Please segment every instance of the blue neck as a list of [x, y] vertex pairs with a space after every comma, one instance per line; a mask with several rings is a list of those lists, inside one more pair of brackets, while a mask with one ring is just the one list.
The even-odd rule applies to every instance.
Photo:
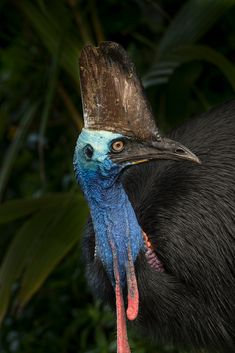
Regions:
[[108, 179], [102, 178], [96, 173], [87, 177], [87, 172], [85, 177], [79, 176], [80, 183], [84, 191], [89, 204], [96, 237], [96, 243], [97, 255], [101, 260], [113, 284], [114, 284], [113, 265], [113, 260], [112, 251], [110, 245], [110, 239], [114, 242], [117, 253], [121, 282], [123, 286], [126, 279], [126, 267], [128, 256], [128, 246], [130, 246], [133, 260], [134, 262], [140, 250], [144, 245], [142, 234], [142, 231], [139, 225], [134, 211], [126, 193], [120, 182], [110, 177]]

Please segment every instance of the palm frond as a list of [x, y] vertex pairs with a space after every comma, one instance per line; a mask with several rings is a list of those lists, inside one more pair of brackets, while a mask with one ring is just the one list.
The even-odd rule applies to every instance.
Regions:
[[[18, 201], [18, 206], [14, 200], [13, 205], [6, 205], [7, 211], [4, 215], [9, 214], [9, 208], [18, 210], [20, 205], [30, 212], [29, 208], [31, 205], [31, 212], [34, 212], [31, 218], [25, 222], [19, 231], [15, 236], [4, 258], [0, 268], [0, 322], [1, 322], [7, 310], [14, 283], [19, 279], [19, 290], [17, 294], [17, 306], [24, 306], [41, 285], [57, 264], [63, 258], [79, 239], [87, 214], [87, 209], [83, 198], [71, 194], [69, 195], [58, 196], [32, 201], [25, 201], [26, 205], [22, 202]], [[16, 215], [15, 219], [26, 215], [26, 211]], [[1, 209], [4, 211], [4, 204]]]

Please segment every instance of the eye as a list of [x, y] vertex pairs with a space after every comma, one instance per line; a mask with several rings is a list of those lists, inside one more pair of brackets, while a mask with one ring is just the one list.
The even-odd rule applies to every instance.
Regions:
[[113, 142], [111, 146], [112, 152], [116, 152], [117, 153], [123, 151], [124, 147], [124, 141], [121, 140], [117, 140]]
[[92, 146], [88, 144], [88, 145], [85, 146], [83, 150], [84, 153], [87, 158], [87, 159], [91, 159], [93, 155], [93, 151], [94, 151]]

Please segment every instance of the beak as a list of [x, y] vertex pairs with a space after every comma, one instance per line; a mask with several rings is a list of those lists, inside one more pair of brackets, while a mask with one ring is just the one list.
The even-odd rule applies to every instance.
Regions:
[[150, 161], [151, 160], [187, 160], [201, 165], [201, 162], [197, 156], [187, 148], [183, 145], [178, 142], [171, 140], [167, 138], [161, 138], [161, 141], [153, 141], [149, 142], [141, 141], [130, 140], [126, 143], [125, 147], [122, 152], [113, 154], [111, 156], [112, 161], [119, 164], [124, 164], [133, 165]]

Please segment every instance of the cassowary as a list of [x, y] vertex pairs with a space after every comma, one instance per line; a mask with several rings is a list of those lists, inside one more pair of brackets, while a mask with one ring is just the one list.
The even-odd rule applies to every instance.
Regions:
[[158, 342], [170, 342], [179, 347], [231, 353], [235, 351], [235, 149], [235, 103], [231, 102], [193, 119], [172, 131], [167, 137], [162, 137], [155, 122], [132, 63], [124, 50], [116, 43], [104, 42], [97, 48], [88, 46], [83, 49], [80, 60], [80, 73], [85, 127], [78, 138], [74, 158], [75, 173], [90, 207], [90, 217], [85, 232], [83, 246], [88, 282], [95, 295], [116, 308], [117, 322], [117, 353], [130, 353], [126, 330], [126, 316], [145, 335], [150, 335]]

